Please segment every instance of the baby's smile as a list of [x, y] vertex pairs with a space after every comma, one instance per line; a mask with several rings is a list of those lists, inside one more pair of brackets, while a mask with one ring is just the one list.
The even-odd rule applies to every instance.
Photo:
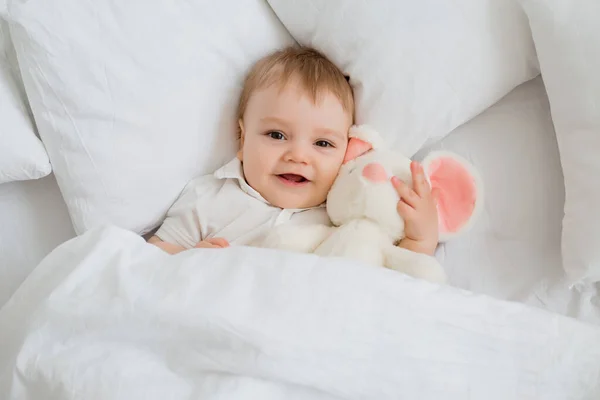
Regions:
[[280, 181], [284, 184], [288, 186], [295, 187], [299, 187], [304, 186], [311, 182], [311, 181], [302, 175], [289, 173], [282, 174], [276, 175]]

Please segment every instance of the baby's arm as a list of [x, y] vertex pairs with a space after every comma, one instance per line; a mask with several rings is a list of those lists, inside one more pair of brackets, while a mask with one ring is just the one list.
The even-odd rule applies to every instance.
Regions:
[[405, 237], [398, 243], [398, 247], [400, 247], [417, 253], [421, 253], [427, 255], [434, 256], [437, 247], [437, 243], [435, 244], [431, 244], [427, 242], [416, 241]]
[[413, 179], [413, 189], [396, 178], [392, 178], [392, 183], [397, 190], [400, 197], [397, 207], [398, 214], [405, 220], [405, 237], [399, 242], [398, 246], [408, 250], [433, 256], [438, 243], [439, 233], [438, 229], [437, 192], [432, 191], [429, 184], [426, 179], [423, 169], [419, 164], [413, 161], [411, 164], [411, 171]]
[[446, 275], [444, 270], [437, 260], [433, 257], [428, 256], [419, 251], [406, 251], [413, 250], [389, 245], [385, 247], [385, 266], [414, 277], [430, 281], [436, 283], [446, 283]]
[[152, 244], [158, 247], [164, 251], [170, 254], [176, 254], [186, 250], [183, 246], [178, 245], [170, 243], [163, 241], [157, 236], [152, 236], [148, 241], [148, 243]]
[[[152, 236], [147, 242], [160, 248], [166, 252], [173, 255], [181, 252], [186, 250], [186, 248], [182, 246], [166, 242], [162, 240], [157, 236]], [[210, 238], [212, 239], [203, 240], [197, 243], [194, 248], [225, 248], [230, 246], [227, 240], [222, 238]]]
[[157, 231], [147, 242], [158, 247], [170, 254], [177, 254], [188, 249], [199, 248], [221, 248], [230, 247], [226, 239], [210, 237], [210, 233], [203, 230], [200, 216], [205, 214], [198, 211], [208, 204], [215, 201], [215, 196], [222, 184], [214, 179], [213, 174], [197, 178], [188, 183], [180, 195], [167, 212], [166, 217]]

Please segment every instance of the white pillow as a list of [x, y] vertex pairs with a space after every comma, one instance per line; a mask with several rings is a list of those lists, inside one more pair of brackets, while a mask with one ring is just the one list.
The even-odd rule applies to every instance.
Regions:
[[395, 147], [410, 156], [426, 143], [441, 138], [494, 103], [518, 85], [539, 74], [534, 48], [523, 11], [513, 1], [483, 0], [457, 0], [449, 1], [427, 0], [268, 0], [277, 15], [296, 40], [301, 44], [313, 46], [325, 53], [351, 77], [357, 101], [357, 123], [369, 123], [385, 135]]
[[562, 242], [563, 264], [572, 284], [600, 281], [600, 0], [521, 0], [529, 19], [543, 77], [547, 90], [561, 158], [565, 182], [565, 214], [563, 220]]
[[265, 2], [261, 0], [181, 1], [113, 0], [93, 1], [49, 0], [14, 0], [9, 7], [12, 34], [22, 65], [24, 81], [41, 136], [46, 146], [77, 233], [104, 223], [111, 223], [142, 233], [158, 225], [187, 182], [195, 176], [211, 172], [234, 156], [237, 146], [234, 113], [243, 76], [252, 63], [269, 52], [294, 42]]
[[13, 46], [10, 39], [8, 27], [0, 15], [0, 183], [41, 178], [52, 172], [48, 156], [41, 142], [36, 135], [35, 127], [28, 109], [27, 100], [22, 85]]

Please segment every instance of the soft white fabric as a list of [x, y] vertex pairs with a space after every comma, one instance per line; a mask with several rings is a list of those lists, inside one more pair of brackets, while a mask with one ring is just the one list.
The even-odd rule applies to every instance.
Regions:
[[47, 175], [51, 172], [51, 168], [48, 156], [41, 142], [35, 134], [35, 126], [28, 110], [27, 99], [23, 90], [15, 52], [10, 38], [8, 26], [2, 18], [0, 5], [0, 184], [13, 181], [37, 179]]
[[[486, 203], [479, 221], [471, 231], [440, 246], [437, 256], [447, 272], [452, 285], [501, 299], [515, 300], [600, 325], [600, 284], [596, 284], [597, 289], [582, 291], [569, 288], [562, 278], [563, 272], [560, 257], [560, 232], [564, 201], [564, 181], [562, 177], [559, 155], [548, 103], [541, 78], [537, 78], [518, 88], [491, 108], [456, 130], [434, 148], [454, 151], [463, 155], [476, 164], [486, 183]], [[67, 211], [53, 176], [37, 180], [0, 184], [0, 253], [0, 308], [6, 302], [41, 259], [56, 246], [74, 235]], [[520, 202], [514, 201], [514, 192], [520, 193]], [[418, 158], [428, 154], [432, 149], [425, 149]]]
[[564, 203], [564, 184], [558, 148], [543, 80], [539, 77], [520, 86], [492, 107], [455, 131], [443, 140], [419, 152], [415, 158], [422, 159], [432, 151], [443, 149], [463, 154], [476, 165], [485, 183], [485, 205], [478, 223], [470, 231], [439, 246], [436, 256], [445, 269], [452, 285], [499, 298], [521, 302], [594, 324], [600, 325], [600, 284], [572, 289], [562, 267], [561, 252], [561, 225]]
[[270, 5], [286, 27], [299, 43], [313, 46], [322, 51], [348, 74], [355, 89], [357, 123], [371, 125], [383, 134], [402, 153], [411, 156], [427, 141], [441, 138], [494, 103], [517, 85], [539, 74], [533, 45], [525, 16], [517, 4], [511, 1], [485, 0], [460, 0], [448, 1], [426, 0], [269, 0]]
[[[492, 107], [454, 131], [441, 141], [420, 151], [414, 158], [422, 160], [432, 151], [446, 150], [460, 154], [477, 167], [485, 186], [485, 200], [481, 215], [470, 231], [440, 245], [436, 255], [446, 270], [452, 285], [504, 299], [524, 301], [546, 280], [555, 280], [563, 273], [560, 250], [564, 197], [564, 181], [561, 171], [560, 159], [548, 102], [542, 81], [539, 77], [520, 86]], [[591, 304], [573, 305], [563, 310], [577, 317], [580, 308], [594, 309]], [[566, 299], [573, 294], [565, 287], [563, 291]], [[600, 317], [595, 321], [600, 324]]]
[[563, 265], [573, 284], [593, 282], [600, 282], [600, 185], [598, 179], [600, 172], [600, 61], [600, 2], [596, 0], [520, 0], [529, 18], [542, 73], [548, 94], [559, 147], [565, 182], [565, 202], [562, 237], [562, 247]]
[[190, 399], [314, 399], [466, 399], [592, 399], [600, 397], [600, 328], [525, 306], [412, 279], [396, 272], [335, 259], [241, 247], [220, 250], [193, 249], [172, 257], [121, 228], [91, 230], [57, 249], [42, 262], [0, 313], [0, 336], [0, 392], [14, 399]]
[[330, 224], [325, 208], [321, 206], [309, 209], [283, 209], [271, 205], [255, 190], [247, 184], [243, 176], [242, 165], [238, 158], [234, 159], [212, 174], [195, 179], [188, 184], [179, 198], [169, 210], [167, 216], [156, 235], [164, 241], [180, 245], [186, 248], [193, 248], [199, 241], [215, 237], [224, 238], [231, 244], [240, 245], [250, 245], [260, 243], [273, 227], [281, 224], [295, 226], [299, 224]]
[[38, 126], [77, 232], [108, 221], [138, 232], [144, 232], [157, 225], [185, 185], [194, 177], [212, 172], [232, 157], [237, 147], [235, 128], [235, 109], [243, 76], [253, 62], [268, 53], [293, 41], [264, 0], [229, 0], [205, 2], [182, 2], [134, 0], [126, 1], [14, 0], [8, 9], [11, 28], [22, 66], [25, 85]]
[[42, 259], [58, 245], [71, 238], [75, 235], [63, 200], [53, 175], [50, 175], [40, 179], [5, 183], [0, 186], [0, 309], [17, 288]]

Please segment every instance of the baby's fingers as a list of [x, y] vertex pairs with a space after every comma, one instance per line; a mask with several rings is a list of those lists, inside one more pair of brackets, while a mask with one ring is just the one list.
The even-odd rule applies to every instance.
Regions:
[[401, 218], [402, 218], [406, 221], [410, 221], [410, 220], [414, 219], [416, 213], [415, 209], [403, 201], [401, 199], [397, 204], [397, 211]]
[[392, 179], [392, 184], [396, 189], [401, 199], [411, 207], [415, 207], [419, 200], [419, 196], [407, 185], [394, 176]]
[[425, 176], [425, 173], [422, 166], [418, 162], [412, 161], [411, 164], [411, 171], [413, 179], [413, 186], [416, 193], [421, 197], [427, 196], [430, 192], [430, 187], [428, 182]]
[[210, 238], [205, 241], [217, 247], [226, 248], [224, 247], [229, 247], [229, 244], [227, 240], [223, 238]]
[[218, 248], [219, 246], [214, 245], [210, 243], [207, 241], [202, 241], [197, 244], [196, 244], [195, 248]]

